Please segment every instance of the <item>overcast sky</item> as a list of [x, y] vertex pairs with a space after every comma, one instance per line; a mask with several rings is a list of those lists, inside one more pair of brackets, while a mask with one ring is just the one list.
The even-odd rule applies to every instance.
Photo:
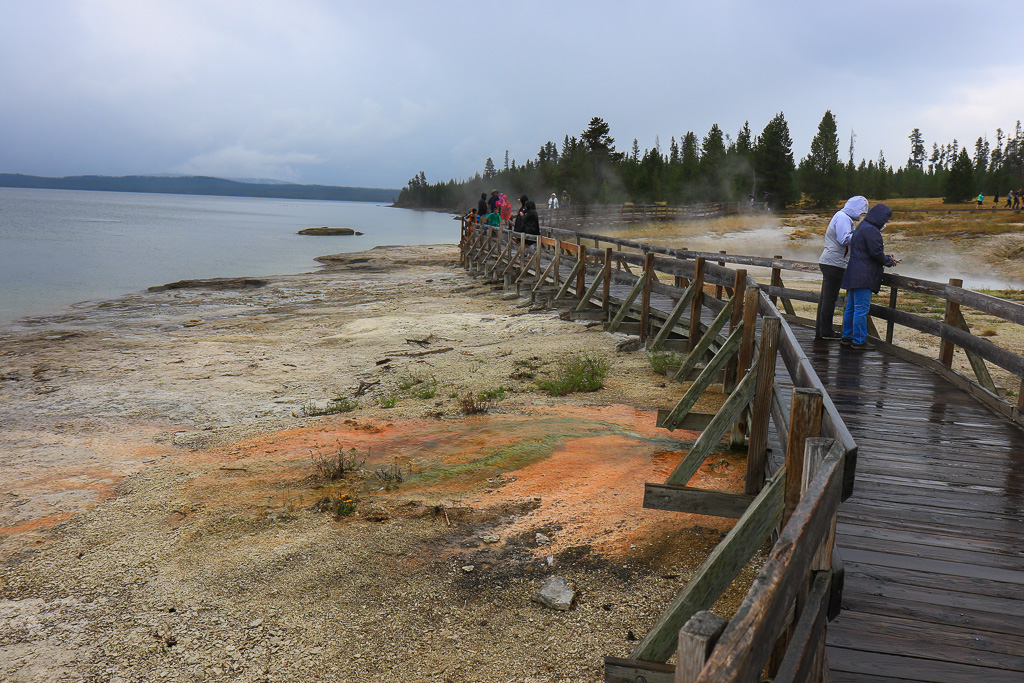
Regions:
[[482, 169], [487, 156], [502, 166], [505, 152], [522, 164], [547, 141], [580, 134], [594, 115], [606, 119], [619, 150], [628, 150], [636, 137], [642, 150], [693, 130], [701, 139], [715, 122], [731, 137], [748, 121], [755, 136], [781, 110], [789, 123], [796, 159], [805, 156], [825, 109], [836, 114], [844, 159], [852, 130], [856, 132], [855, 159], [877, 159], [880, 149], [893, 166], [906, 163], [911, 129], [920, 128], [928, 146], [957, 139], [972, 150], [977, 137], [1013, 128], [1024, 115], [1024, 0], [908, 0], [783, 0], [514, 2], [283, 0], [0, 0], [0, 171], [52, 176], [87, 174], [121, 175], [171, 173], [397, 188], [422, 169], [430, 181], [465, 178]]

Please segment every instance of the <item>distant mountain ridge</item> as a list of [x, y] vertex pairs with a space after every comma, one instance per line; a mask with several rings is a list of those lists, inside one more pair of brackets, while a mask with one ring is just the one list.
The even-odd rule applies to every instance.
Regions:
[[298, 184], [286, 183], [249, 183], [204, 176], [124, 176], [120, 177], [91, 175], [56, 178], [14, 174], [0, 173], [0, 187], [100, 191], [250, 197], [345, 201], [394, 202], [399, 193], [399, 189], [371, 188]]

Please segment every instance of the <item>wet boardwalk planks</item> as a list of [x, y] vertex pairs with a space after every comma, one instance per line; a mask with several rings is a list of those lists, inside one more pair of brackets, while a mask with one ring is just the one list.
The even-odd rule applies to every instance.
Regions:
[[841, 506], [836, 537], [846, 569], [843, 613], [828, 628], [828, 659], [834, 681], [1024, 681], [1024, 429], [996, 416], [935, 374], [874, 350], [855, 352], [834, 343], [812, 343], [810, 330], [796, 329], [809, 358], [860, 447], [855, 494]]

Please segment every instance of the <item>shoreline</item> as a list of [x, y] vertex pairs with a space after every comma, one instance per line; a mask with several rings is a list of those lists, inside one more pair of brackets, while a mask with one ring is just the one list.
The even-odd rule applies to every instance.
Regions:
[[[0, 678], [15, 680], [172, 678], [197, 681], [229, 677], [244, 680], [429, 680], [445, 670], [451, 680], [548, 679], [554, 670], [568, 680], [592, 680], [599, 675], [601, 654], [627, 655], [626, 629], [643, 632], [732, 522], [646, 511], [642, 506], [643, 482], [678, 462], [694, 434], [656, 429], [656, 409], [677, 400], [684, 388], [652, 373], [644, 353], [616, 351], [622, 338], [538, 309], [461, 271], [456, 246], [379, 247], [330, 257], [316, 272], [267, 278], [262, 287], [146, 291], [49, 319], [34, 329], [0, 330], [6, 372], [0, 379], [0, 483]], [[552, 398], [535, 387], [567, 353], [602, 355], [613, 362], [603, 390]], [[530, 600], [544, 578], [558, 573], [576, 587], [580, 597], [569, 612], [548, 612]], [[315, 457], [355, 448], [364, 465], [336, 482], [317, 477]], [[734, 487], [744, 468], [724, 453], [698, 475], [709, 487]], [[304, 409], [326, 406], [341, 394], [359, 404], [352, 412], [310, 418]], [[465, 416], [461, 400], [488, 392], [501, 396], [485, 414]], [[322, 507], [347, 495], [359, 500], [355, 514], [337, 517]], [[404, 481], [384, 487], [377, 471], [398, 467]]]

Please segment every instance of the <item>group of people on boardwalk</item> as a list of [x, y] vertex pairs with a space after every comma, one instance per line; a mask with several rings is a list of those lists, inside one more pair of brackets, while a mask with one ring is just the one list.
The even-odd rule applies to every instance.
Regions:
[[[872, 293], [879, 292], [884, 267], [893, 267], [901, 261], [884, 252], [884, 245], [881, 233], [892, 215], [891, 209], [883, 203], [869, 208], [869, 201], [861, 195], [849, 199], [843, 208], [832, 217], [825, 234], [825, 246], [819, 258], [819, 268], [823, 275], [817, 313], [815, 338], [825, 340], [839, 340], [843, 345], [858, 349], [866, 348], [868, 314]], [[836, 304], [840, 289], [845, 289], [847, 293], [841, 337], [836, 337], [833, 325]]]
[[[1024, 195], [1024, 190], [1019, 189], [1018, 191], [1010, 190], [1007, 194], [1004, 208], [1013, 209], [1021, 209], [1021, 200]], [[995, 203], [997, 206], [998, 202], [998, 194]]]
[[[476, 208], [472, 209], [465, 217], [470, 224], [479, 223], [497, 227], [504, 223], [514, 231], [524, 233], [528, 235], [538, 235], [540, 231], [539, 216], [535, 202], [529, 199], [526, 194], [521, 195], [519, 199], [520, 206], [515, 216], [512, 215], [512, 206], [505, 194], [494, 189], [489, 196], [482, 192]], [[548, 200], [549, 208], [558, 208], [560, 202], [554, 192]]]

